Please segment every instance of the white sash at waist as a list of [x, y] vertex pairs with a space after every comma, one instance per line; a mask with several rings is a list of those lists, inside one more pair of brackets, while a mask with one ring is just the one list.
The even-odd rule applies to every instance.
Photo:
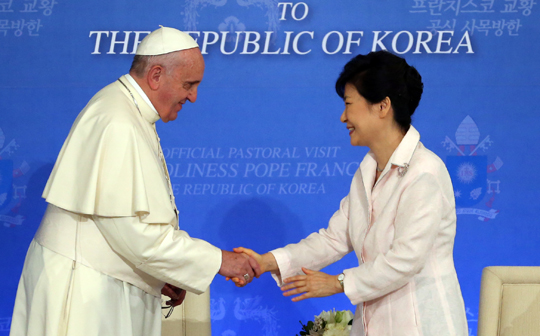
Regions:
[[49, 204], [35, 237], [36, 241], [41, 245], [55, 252], [102, 273], [133, 285], [159, 298], [164, 282], [153, 277], [139, 270], [132, 263], [115, 252], [108, 243], [90, 216], [73, 213]]

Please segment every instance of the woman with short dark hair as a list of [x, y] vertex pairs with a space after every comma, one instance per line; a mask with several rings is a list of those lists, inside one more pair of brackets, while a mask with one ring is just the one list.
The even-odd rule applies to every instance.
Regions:
[[[353, 304], [357, 305], [351, 335], [386, 336], [464, 336], [468, 334], [464, 305], [453, 261], [453, 248], [456, 229], [456, 213], [452, 183], [444, 162], [421, 144], [419, 132], [411, 125], [411, 117], [419, 103], [423, 90], [421, 75], [403, 59], [386, 51], [380, 51], [354, 57], [346, 64], [336, 83], [336, 91], [346, 104], [341, 119], [349, 131], [351, 144], [370, 148], [353, 178], [349, 194], [341, 201], [340, 208], [330, 219], [328, 227], [310, 235], [298, 243], [261, 255], [242, 247], [235, 250], [255, 257], [264, 272], [271, 272], [286, 296], [300, 294], [291, 300], [296, 301], [314, 297], [322, 297], [344, 292]], [[331, 275], [317, 271], [354, 251], [361, 262], [357, 267], [345, 270], [339, 275]]]
[[400, 126], [404, 133], [407, 132], [411, 123], [411, 117], [419, 103], [423, 92], [423, 85], [421, 76], [415, 68], [411, 66], [403, 59], [386, 51], [378, 51], [363, 55], [358, 55], [346, 64], [336, 83], [336, 91], [341, 98], [344, 98], [345, 86], [349, 83], [355, 87], [358, 93], [366, 99], [369, 103], [374, 104], [382, 101], [387, 97], [391, 100], [392, 104], [394, 121]]

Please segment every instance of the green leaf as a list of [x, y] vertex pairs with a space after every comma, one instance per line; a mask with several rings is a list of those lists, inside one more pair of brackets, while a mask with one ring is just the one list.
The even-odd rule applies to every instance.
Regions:
[[340, 311], [338, 311], [337, 313], [336, 311], [335, 319], [336, 323], [340, 323], [342, 322], [344, 313]]
[[302, 330], [304, 331], [300, 331], [300, 336], [305, 336], [309, 335], [309, 330], [310, 330], [309, 326], [309, 322], [307, 326], [305, 325], [300, 321], [299, 322], [302, 326]]
[[308, 321], [307, 327], [308, 325], [308, 331], [312, 329], [313, 329], [314, 325], [315, 324], [311, 321]]

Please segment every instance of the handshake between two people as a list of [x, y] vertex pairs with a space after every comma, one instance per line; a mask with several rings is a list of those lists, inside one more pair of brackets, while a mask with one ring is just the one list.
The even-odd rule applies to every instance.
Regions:
[[[228, 280], [233, 278], [237, 286], [243, 286], [252, 281], [254, 277], [259, 277], [262, 273], [259, 263], [255, 258], [245, 253], [239, 253], [223, 250], [222, 251], [222, 262], [218, 274], [222, 275]], [[186, 296], [186, 291], [183, 289], [167, 283], [164, 286], [160, 292], [171, 299], [165, 302], [169, 306], [175, 307], [183, 303]]]
[[[299, 295], [291, 299], [294, 302], [316, 297], [324, 297], [343, 292], [345, 292], [338, 278], [338, 275], [331, 275], [321, 272], [312, 270], [302, 267], [303, 275], [296, 275], [282, 280], [284, 284], [281, 288], [284, 296], [288, 296]], [[280, 272], [277, 262], [273, 254], [269, 252], [261, 255], [248, 248], [240, 247], [233, 249], [237, 258], [242, 257], [252, 266], [251, 273], [247, 269], [245, 274], [241, 272], [236, 275], [226, 275], [221, 273], [221, 269], [219, 274], [226, 276], [226, 280], [232, 280], [237, 287], [243, 287], [253, 280], [253, 276], [259, 278], [264, 272], [271, 272], [279, 276]]]
[[[259, 265], [259, 261], [255, 258], [246, 253], [226, 251], [227, 250], [222, 250], [222, 262], [218, 274], [222, 275], [228, 280], [233, 279], [238, 286], [241, 287], [252, 281], [254, 277], [258, 277], [264, 272]], [[170, 306], [175, 307], [183, 303], [186, 296], [186, 291], [173, 285], [166, 283], [160, 292], [171, 299], [165, 302]], [[253, 253], [256, 257], [260, 255]]]
[[[279, 276], [280, 272], [277, 262], [273, 254], [269, 252], [261, 255], [250, 249], [239, 247], [233, 249], [234, 252], [222, 250], [222, 264], [218, 273], [223, 276], [228, 280], [232, 280], [237, 287], [244, 287], [255, 278], [259, 278], [264, 272], [271, 272]], [[302, 267], [303, 275], [296, 275], [282, 280], [284, 284], [281, 288], [284, 296], [288, 296], [299, 295], [292, 298], [294, 302], [316, 297], [324, 297], [343, 292], [343, 289], [337, 275], [330, 275], [323, 272], [312, 270]], [[186, 291], [166, 283], [161, 292], [172, 299], [166, 303], [172, 306], [176, 306], [182, 303], [186, 295]]]
[[241, 248], [235, 248], [233, 252], [222, 250], [222, 263], [218, 274], [222, 275], [228, 280], [232, 279], [239, 286], [244, 286], [251, 282], [254, 277], [259, 277], [264, 271], [260, 264], [262, 259], [260, 255], [250, 250], [251, 254], [246, 253], [242, 253]]

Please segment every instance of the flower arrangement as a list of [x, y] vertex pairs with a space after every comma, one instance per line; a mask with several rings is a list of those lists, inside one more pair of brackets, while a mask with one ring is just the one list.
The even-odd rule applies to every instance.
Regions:
[[302, 331], [300, 331], [300, 336], [349, 336], [351, 328], [353, 316], [351, 310], [335, 311], [335, 309], [331, 311], [324, 311], [315, 317], [314, 321], [308, 321], [307, 326], [300, 322], [302, 325]]

